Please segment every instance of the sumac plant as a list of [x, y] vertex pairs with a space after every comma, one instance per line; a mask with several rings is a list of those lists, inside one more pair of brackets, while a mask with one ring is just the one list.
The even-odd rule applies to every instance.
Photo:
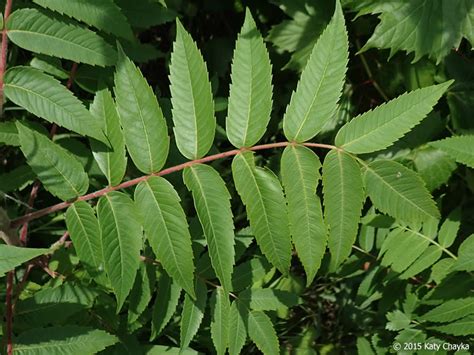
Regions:
[[[6, 0], [4, 15], [0, 64], [3, 115], [0, 125], [0, 152], [2, 156], [0, 228], [0, 268], [3, 323], [2, 354], [76, 354], [249, 353], [280, 354], [358, 352], [362, 354], [427, 351], [443, 344], [440, 351], [468, 350], [474, 334], [474, 251], [473, 218], [474, 160], [472, 62], [468, 41], [473, 39], [473, 1], [446, 3], [440, 0], [395, 1], [331, 2], [277, 1], [261, 5], [211, 1], [206, 9], [193, 1], [110, 0]], [[344, 19], [356, 10], [363, 19], [375, 12], [381, 19], [369, 40], [357, 32], [378, 22], [373, 15], [362, 25]], [[221, 21], [229, 39], [206, 46], [215, 21]], [[376, 50], [366, 51], [373, 47], [409, 52], [388, 61]], [[229, 8], [233, 18], [217, 20], [211, 9]], [[360, 91], [356, 80], [365, 69], [370, 81]], [[417, 81], [402, 86], [400, 77], [415, 74]], [[232, 42], [232, 62], [224, 60], [227, 42]], [[422, 41], [428, 30], [433, 32], [432, 48]], [[380, 104], [363, 104], [370, 95]], [[242, 28], [232, 34], [234, 21]], [[260, 30], [269, 33], [264, 42]], [[361, 48], [359, 36], [368, 43]]]

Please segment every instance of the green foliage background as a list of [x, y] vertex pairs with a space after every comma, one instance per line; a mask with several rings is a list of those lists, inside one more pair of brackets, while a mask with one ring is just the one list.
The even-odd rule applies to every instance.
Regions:
[[[181, 353], [384, 354], [394, 351], [391, 344], [470, 344], [474, 348], [474, 55], [474, 0], [346, 0], [342, 1], [276, 0], [267, 1], [193, 0], [13, 0], [13, 12], [4, 24], [10, 42], [3, 90], [5, 101], [0, 126], [0, 237], [0, 299], [2, 354], [10, 342], [17, 354], [154, 354]], [[63, 202], [64, 206], [29, 221], [27, 240], [16, 246], [23, 215]], [[97, 199], [74, 202], [76, 198], [124, 182], [129, 185], [118, 191], [98, 193]], [[205, 159], [179, 172], [174, 166], [201, 158]], [[403, 348], [399, 353], [432, 353], [423, 349]], [[33, 186], [40, 187], [36, 199], [30, 197]], [[224, 159], [204, 158], [221, 152]], [[163, 176], [139, 177], [161, 171]]]

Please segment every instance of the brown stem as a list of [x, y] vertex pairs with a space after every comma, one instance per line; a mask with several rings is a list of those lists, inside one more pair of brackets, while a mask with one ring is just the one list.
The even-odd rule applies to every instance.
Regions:
[[[127, 181], [115, 186], [103, 188], [103, 189], [81, 196], [74, 200], [62, 202], [28, 214], [13, 220], [11, 223], [12, 228], [17, 227], [22, 224], [39, 218], [66, 208], [76, 201], [86, 201], [100, 197], [110, 192], [134, 186], [143, 181], [145, 181], [152, 176], [162, 176], [177, 172], [194, 165], [211, 162], [216, 160], [234, 156], [244, 151], [256, 151], [284, 147], [296, 143], [285, 142], [269, 143], [248, 148], [236, 149], [216, 154], [177, 165], [163, 170], [159, 172], [146, 175]], [[316, 143], [303, 143], [302, 145], [313, 148], [336, 149], [341, 149], [332, 145]]]
[[3, 116], [4, 88], [4, 74], [7, 66], [8, 46], [8, 39], [6, 25], [9, 16], [11, 12], [12, 4], [12, 0], [7, 0], [5, 6], [3, 22], [4, 24], [2, 31], [2, 40], [0, 52], [0, 117]]

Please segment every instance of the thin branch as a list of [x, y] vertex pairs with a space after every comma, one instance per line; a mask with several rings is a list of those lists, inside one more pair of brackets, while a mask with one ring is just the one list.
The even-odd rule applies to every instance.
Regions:
[[6, 25], [9, 16], [11, 12], [12, 4], [12, 0], [7, 0], [5, 6], [3, 22], [4, 25], [2, 31], [2, 40], [0, 54], [0, 117], [3, 116], [4, 89], [4, 74], [6, 70], [7, 65], [8, 47], [8, 39]]
[[[146, 175], [127, 181], [115, 186], [103, 188], [103, 189], [81, 196], [74, 200], [62, 202], [40, 210], [26, 214], [23, 216], [16, 219], [11, 222], [11, 227], [17, 227], [22, 224], [39, 218], [44, 216], [64, 209], [68, 207], [76, 201], [88, 201], [102, 196], [110, 192], [123, 189], [134, 186], [143, 181], [145, 181], [152, 176], [162, 176], [183, 170], [186, 168], [197, 164], [208, 163], [216, 160], [234, 156], [244, 151], [257, 151], [285, 147], [296, 143], [288, 142], [276, 142], [278, 143], [273, 143], [256, 146], [248, 148], [236, 149], [216, 154], [174, 166], [163, 170], [159, 172]], [[316, 143], [303, 143], [303, 145], [312, 148], [335, 149], [339, 150], [341, 149], [332, 145]]]

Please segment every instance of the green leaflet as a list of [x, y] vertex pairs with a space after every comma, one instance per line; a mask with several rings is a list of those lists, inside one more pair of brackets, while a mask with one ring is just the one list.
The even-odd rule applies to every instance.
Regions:
[[441, 150], [426, 145], [425, 147], [417, 149], [413, 162], [417, 172], [426, 184], [427, 189], [431, 192], [443, 185], [447, 184], [453, 172], [456, 170], [457, 166], [456, 162], [448, 154]]
[[104, 268], [105, 260], [102, 252], [101, 235], [99, 224], [92, 208], [87, 202], [81, 201], [77, 201], [68, 208], [66, 212], [66, 225], [78, 256], [88, 273], [93, 277], [98, 276]]
[[381, 263], [385, 266], [390, 266], [396, 272], [402, 273], [407, 268], [428, 248], [430, 241], [426, 238], [422, 238], [413, 231], [402, 231], [401, 233], [389, 239], [387, 238], [383, 244], [388, 243], [387, 245], [382, 247], [386, 251]]
[[272, 107], [272, 68], [267, 50], [250, 12], [247, 8], [243, 26], [237, 40], [233, 58], [231, 78], [232, 82], [230, 88], [228, 108], [228, 115], [226, 121], [226, 131], [230, 142], [237, 148], [254, 146], [264, 134], [269, 121]]
[[328, 243], [331, 254], [331, 260], [332, 268], [336, 268], [350, 255], [353, 244], [356, 238], [361, 211], [364, 200], [364, 196], [363, 185], [359, 166], [353, 158], [342, 151], [332, 150], [326, 156], [323, 165], [323, 188], [325, 212], [325, 220], [329, 229], [329, 236]]
[[233, 301], [230, 309], [229, 322], [229, 327], [231, 334], [229, 337], [229, 355], [237, 355], [241, 353], [241, 350], [245, 344], [247, 336], [246, 319], [244, 321], [244, 312], [246, 311], [241, 304], [237, 301]]
[[20, 146], [17, 129], [15, 123], [16, 122], [10, 121], [6, 122], [0, 122], [0, 143], [7, 145], [14, 146]]
[[92, 307], [98, 294], [94, 289], [77, 284], [69, 283], [65, 283], [61, 285], [53, 288], [45, 288], [38, 290], [33, 296], [18, 301], [15, 311], [15, 323], [27, 325], [29, 327], [44, 326], [50, 324], [63, 324], [71, 316]]
[[376, 11], [381, 13], [380, 22], [371, 37], [360, 51], [364, 51], [370, 48], [390, 48], [390, 58], [397, 51], [402, 50], [415, 53], [414, 61], [419, 60], [422, 56], [427, 55], [431, 58], [436, 59], [437, 63], [450, 52], [452, 48], [458, 48], [462, 37], [466, 37], [474, 45], [474, 38], [472, 25], [473, 17], [472, 2], [468, 0], [451, 0], [449, 5], [442, 0], [414, 0], [407, 2], [399, 0], [389, 2], [387, 7]]
[[448, 334], [455, 335], [455, 336], [472, 335], [474, 332], [474, 315], [471, 315], [446, 325], [442, 325], [434, 327], [431, 327], [431, 329]]
[[166, 122], [155, 95], [138, 68], [133, 63], [124, 53], [119, 46], [119, 57], [116, 69], [115, 78], [115, 91], [117, 104], [124, 136], [128, 151], [133, 161], [139, 170], [145, 173], [150, 173], [159, 171], [165, 163], [168, 155], [169, 147], [169, 139]]
[[426, 249], [424, 251], [400, 276], [401, 279], [407, 279], [412, 277], [420, 273], [437, 262], [442, 255], [442, 249], [435, 245], [431, 245]]
[[462, 136], [457, 136], [444, 139], [439, 141], [431, 142], [430, 145], [443, 151], [460, 163], [468, 166], [474, 169], [474, 135], [464, 135]]
[[234, 232], [233, 217], [230, 202], [231, 197], [223, 181], [218, 172], [208, 165], [199, 164], [186, 168], [183, 173], [183, 179], [189, 191], [192, 191], [195, 207], [206, 238], [212, 265], [222, 285], [227, 292], [232, 291], [232, 274], [234, 262]]
[[299, 257], [305, 269], [307, 276], [307, 284], [310, 285], [319, 267], [326, 248], [327, 238], [327, 229], [324, 223], [323, 218], [320, 200], [316, 194], [316, 190], [318, 182], [321, 177], [319, 173], [321, 164], [317, 156], [308, 148], [301, 146], [287, 146], [284, 151], [281, 160], [281, 173], [287, 201], [288, 201], [288, 210], [292, 239]]
[[407, 223], [413, 223], [425, 221], [430, 218], [439, 218], [439, 212], [431, 196], [425, 187], [419, 176], [413, 171], [394, 161], [375, 161], [365, 166], [364, 181], [367, 193], [376, 208], [382, 212], [386, 213]]
[[214, 114], [214, 104], [206, 65], [198, 48], [190, 35], [186, 31], [177, 18], [176, 23], [177, 30], [176, 39], [173, 45], [169, 75], [172, 107], [172, 115], [177, 146], [180, 152], [188, 159], [198, 159], [207, 154], [213, 142], [216, 128], [216, 122]]
[[34, 52], [67, 59], [75, 62], [101, 66], [110, 66], [115, 64], [116, 58], [116, 52], [104, 39], [92, 31], [76, 25], [62, 21], [56, 18], [51, 17], [36, 9], [27, 8], [14, 11], [8, 19], [7, 26], [7, 31], [9, 39], [14, 43], [20, 47]]
[[130, 326], [139, 319], [140, 315], [146, 310], [151, 299], [155, 288], [156, 274], [155, 266], [149, 263], [140, 263], [137, 275], [135, 279], [134, 285], [130, 293], [128, 315], [127, 321]]
[[371, 355], [375, 355], [375, 353], [371, 346], [369, 341], [366, 339], [362, 337], [358, 337], [357, 340], [357, 348], [358, 354]]
[[192, 300], [188, 293], [186, 293], [181, 317], [180, 332], [180, 346], [182, 350], [187, 347], [198, 330], [202, 321], [206, 307], [207, 295], [207, 290], [206, 286], [202, 281], [198, 280], [196, 284], [196, 299]]
[[50, 355], [73, 354], [90, 354], [97, 353], [111, 345], [118, 343], [118, 338], [102, 330], [70, 325], [31, 329], [20, 334], [14, 341], [14, 353], [20, 355], [31, 355], [46, 354]]
[[372, 110], [358, 116], [353, 119], [342, 127], [335, 138], [336, 145], [340, 146], [349, 152], [357, 154], [369, 153], [381, 150], [388, 147], [403, 136], [424, 119], [453, 81], [451, 80], [439, 85], [435, 85], [419, 89], [402, 95], [395, 99], [381, 105]]
[[230, 331], [232, 331], [232, 337], [235, 330], [230, 328], [230, 323], [229, 319], [230, 315], [230, 303], [228, 294], [219, 286], [214, 292], [211, 298], [210, 305], [212, 311], [211, 328], [211, 335], [217, 354], [225, 354], [228, 346]]
[[181, 287], [165, 273], [160, 273], [157, 285], [158, 294], [153, 307], [152, 320], [152, 328], [150, 341], [154, 340], [161, 332], [170, 320], [175, 312], [181, 293]]
[[36, 69], [25, 67], [15, 67], [8, 70], [5, 74], [5, 95], [16, 104], [24, 108], [35, 115], [48, 121], [76, 132], [96, 139], [100, 141], [108, 142], [102, 132], [101, 122], [94, 118], [84, 106], [66, 87], [62, 85], [54, 78]]
[[247, 214], [251, 228], [262, 251], [269, 261], [280, 270], [283, 274], [287, 274], [289, 269], [291, 256], [291, 244], [289, 227], [289, 223], [285, 201], [280, 183], [277, 178], [271, 171], [256, 167], [253, 154], [252, 152], [245, 152], [235, 156], [232, 163], [232, 173], [236, 188], [247, 210]]
[[105, 195], [100, 198], [97, 206], [97, 212], [101, 234], [102, 247], [105, 263], [105, 270], [117, 299], [117, 313], [119, 312], [134, 283], [135, 278], [140, 260], [140, 252], [142, 245], [142, 234], [141, 227], [138, 222], [139, 219], [133, 201], [123, 193], [114, 191]]
[[97, 92], [90, 108], [92, 115], [99, 119], [104, 129], [104, 133], [108, 140], [110, 148], [95, 140], [91, 140], [91, 146], [94, 157], [103, 173], [106, 177], [110, 186], [118, 185], [122, 180], [125, 174], [127, 162], [124, 139], [120, 126], [120, 122], [111, 93], [108, 89], [104, 89]]
[[274, 327], [270, 319], [264, 312], [260, 311], [249, 311], [248, 314], [248, 334], [249, 336], [263, 354], [268, 355], [275, 354], [279, 354], [279, 344]]
[[127, 20], [113, 0], [103, 0], [99, 1], [93, 0], [78, 0], [66, 2], [62, 0], [34, 0], [35, 3], [41, 6], [76, 19], [103, 31], [130, 40], [134, 39], [132, 30]]
[[49, 249], [38, 249], [19, 247], [14, 246], [10, 245], [0, 244], [0, 277], [2, 277], [9, 271], [34, 258], [52, 251]]
[[193, 280], [194, 274], [193, 252], [191, 246], [191, 237], [189, 232], [185, 214], [180, 204], [180, 199], [173, 187], [168, 181], [161, 177], [152, 177], [140, 183], [135, 190], [135, 201], [138, 209], [143, 219], [143, 227], [154, 253], [160, 261], [167, 273], [188, 293], [194, 298], [195, 297]]
[[465, 298], [448, 300], [421, 316], [420, 319], [424, 321], [435, 322], [446, 322], [455, 320], [474, 313], [474, 297], [467, 297]]
[[316, 43], [301, 76], [296, 89], [292, 96], [284, 116], [283, 125], [285, 136], [291, 141], [304, 142], [314, 137], [332, 117], [336, 111], [338, 101], [340, 97], [348, 62], [348, 40], [342, 11], [339, 1], [336, 1], [336, 7], [334, 15], [331, 21]]
[[159, 2], [152, 0], [140, 0], [132, 2], [129, 0], [115, 0], [115, 1], [125, 15], [132, 26], [138, 28], [147, 28], [153, 26], [160, 25], [167, 22], [174, 21], [177, 15], [175, 11], [164, 6]]
[[82, 164], [69, 152], [52, 141], [44, 135], [33, 129], [24, 123], [16, 121], [20, 142], [20, 147], [27, 160], [28, 164], [36, 174], [45, 187], [49, 192], [63, 200], [68, 200], [82, 195], [87, 192], [89, 184], [88, 176], [84, 171]]
[[21, 189], [29, 184], [33, 182], [36, 177], [35, 173], [32, 170], [29, 166], [25, 164], [18, 167], [8, 172], [9, 173], [0, 174], [0, 195], [4, 194], [17, 189]]
[[441, 226], [439, 231], [438, 238], [440, 245], [446, 248], [450, 247], [454, 242], [458, 233], [459, 229], [461, 225], [461, 212], [459, 208], [455, 208], [448, 216]]
[[233, 291], [240, 291], [246, 288], [251, 286], [255, 283], [261, 280], [271, 270], [271, 266], [264, 257], [257, 256], [235, 267], [233, 274], [232, 281]]
[[239, 295], [239, 300], [253, 310], [260, 311], [264, 311], [277, 310], [281, 308], [288, 308], [299, 304], [301, 300], [299, 298], [295, 293], [282, 290], [267, 288], [252, 288], [244, 291]]
[[454, 270], [474, 271], [474, 260], [471, 255], [474, 255], [474, 234], [471, 234], [460, 246], [458, 252], [458, 258], [455, 263], [453, 267]]

